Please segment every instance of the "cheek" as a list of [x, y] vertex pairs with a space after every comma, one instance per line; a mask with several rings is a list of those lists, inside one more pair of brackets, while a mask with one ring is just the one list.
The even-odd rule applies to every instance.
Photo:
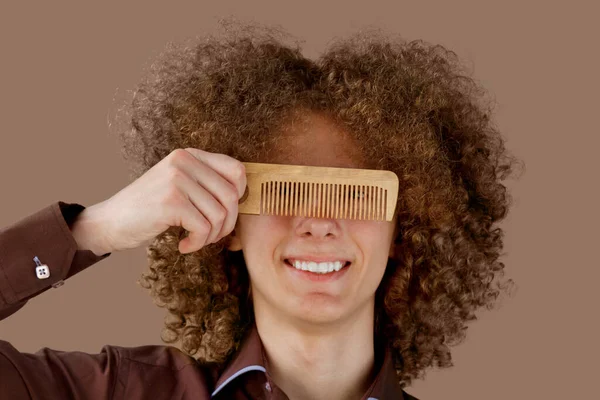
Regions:
[[388, 222], [372, 222], [370, 223], [363, 223], [363, 226], [355, 231], [355, 241], [361, 250], [364, 261], [368, 263], [370, 271], [368, 271], [369, 275], [378, 280], [383, 276], [388, 260], [393, 228]]
[[393, 230], [393, 226], [388, 222], [357, 221], [352, 228], [356, 242], [364, 249], [370, 249], [377, 250], [384, 248], [389, 248], [389, 246]]
[[284, 228], [276, 219], [271, 216], [249, 215], [240, 215], [240, 237], [248, 269], [256, 272], [273, 262], [278, 247], [285, 232]]
[[277, 231], [277, 225], [275, 220], [271, 216], [251, 215], [244, 215], [239, 215], [236, 229], [239, 231], [240, 237], [245, 249], [249, 249], [253, 247], [258, 243], [261, 243], [272, 238]]

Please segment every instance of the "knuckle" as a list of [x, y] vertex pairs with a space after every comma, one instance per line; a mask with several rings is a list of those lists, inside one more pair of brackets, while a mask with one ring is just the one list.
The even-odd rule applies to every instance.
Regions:
[[244, 177], [245, 177], [246, 173], [245, 167], [243, 163], [238, 161], [237, 160], [235, 169], [236, 175], [237, 178], [240, 179]]
[[170, 154], [170, 160], [169, 158], [170, 163], [169, 164], [174, 166], [178, 165], [178, 164], [186, 161], [189, 157], [193, 156], [190, 152], [191, 149], [185, 149], [180, 148], [173, 150]]
[[239, 199], [239, 195], [237, 191], [233, 186], [232, 189], [232, 190], [227, 191], [226, 200], [226, 201], [229, 205], [233, 204], [237, 204]]
[[212, 228], [212, 226], [210, 222], [205, 218], [201, 218], [201, 221], [199, 225], [199, 231], [198, 233], [204, 236], [208, 236], [209, 235]]
[[178, 182], [182, 180], [184, 178], [185, 174], [178, 166], [174, 165], [167, 169], [167, 176], [170, 182]]
[[186, 152], [186, 150], [179, 148], [177, 148], [171, 152], [167, 158], [168, 158], [169, 162], [173, 163], [172, 162], [184, 156], [185, 155], [181, 154]]
[[226, 218], [227, 214], [226, 210], [222, 207], [221, 206], [217, 212], [216, 211], [215, 219], [217, 223], [221, 224]]

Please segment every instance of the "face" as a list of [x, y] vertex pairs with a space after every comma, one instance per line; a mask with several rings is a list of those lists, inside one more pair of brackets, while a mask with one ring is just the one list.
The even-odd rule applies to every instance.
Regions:
[[[395, 222], [367, 221], [304, 217], [251, 215], [239, 214], [230, 250], [242, 250], [250, 277], [255, 313], [273, 313], [277, 319], [285, 318], [305, 323], [332, 323], [350, 319], [357, 315], [372, 315], [375, 292], [384, 274], [388, 257], [391, 253]], [[351, 168], [367, 168], [348, 134], [335, 125], [324, 116], [309, 114], [302, 123], [294, 124], [284, 132], [286, 147], [272, 163], [283, 164]], [[337, 272], [324, 275], [298, 270], [283, 260], [293, 255], [301, 259], [333, 254], [338, 260], [349, 260], [351, 264]], [[310, 279], [318, 275], [321, 280]]]

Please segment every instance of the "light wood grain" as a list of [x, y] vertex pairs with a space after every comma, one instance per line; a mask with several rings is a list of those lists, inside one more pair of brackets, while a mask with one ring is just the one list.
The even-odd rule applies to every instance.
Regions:
[[247, 189], [239, 204], [238, 212], [242, 214], [294, 216], [305, 216], [346, 219], [392, 221], [397, 200], [399, 184], [398, 176], [393, 171], [344, 168], [322, 167], [244, 162], [247, 178]]

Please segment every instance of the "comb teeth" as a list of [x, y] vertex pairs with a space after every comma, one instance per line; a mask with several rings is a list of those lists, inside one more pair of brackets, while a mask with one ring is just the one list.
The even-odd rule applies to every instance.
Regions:
[[392, 221], [398, 195], [399, 180], [396, 174], [390, 171], [361, 169], [254, 163], [243, 162], [246, 169], [247, 183], [246, 192], [238, 204], [238, 212], [243, 214], [289, 216], [385, 221]]
[[381, 221], [385, 220], [385, 212], [387, 208], [387, 190], [381, 187], [370, 185], [342, 184], [284, 181], [270, 181], [261, 183], [260, 215], [293, 216], [346, 219], [371, 220]]

